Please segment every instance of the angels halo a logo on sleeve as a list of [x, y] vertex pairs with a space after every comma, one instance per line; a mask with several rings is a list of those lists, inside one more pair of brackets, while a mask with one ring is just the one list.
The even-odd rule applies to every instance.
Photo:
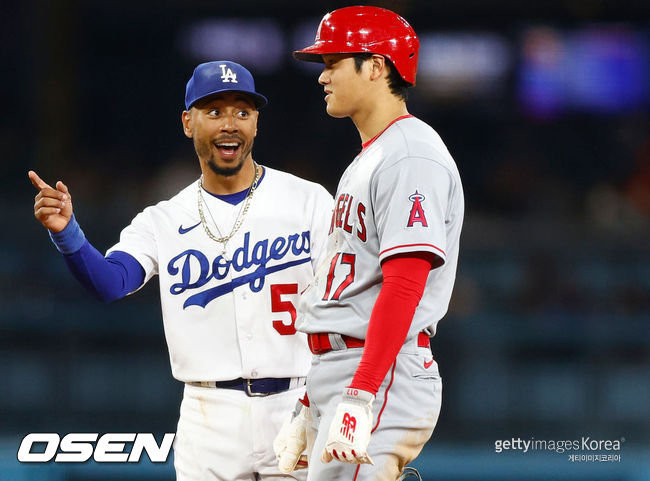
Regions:
[[425, 200], [425, 196], [421, 194], [417, 190], [409, 196], [409, 200], [413, 203], [410, 211], [408, 220], [407, 227], [413, 227], [415, 223], [420, 223], [424, 227], [428, 227], [428, 225], [424, 211], [421, 203]]

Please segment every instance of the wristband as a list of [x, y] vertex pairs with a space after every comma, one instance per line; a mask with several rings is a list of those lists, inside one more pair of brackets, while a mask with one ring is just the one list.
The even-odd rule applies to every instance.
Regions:
[[67, 225], [62, 231], [55, 233], [49, 231], [50, 238], [58, 250], [63, 254], [72, 254], [78, 251], [83, 245], [86, 239], [84, 233], [77, 222], [74, 213]]

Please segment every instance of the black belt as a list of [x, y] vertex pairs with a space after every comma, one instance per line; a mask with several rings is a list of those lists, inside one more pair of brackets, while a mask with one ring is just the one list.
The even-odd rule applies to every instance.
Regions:
[[292, 378], [272, 378], [248, 379], [238, 378], [238, 379], [227, 381], [205, 382], [190, 382], [190, 385], [202, 387], [213, 387], [217, 388], [239, 390], [245, 392], [250, 397], [261, 397], [286, 391], [290, 389]]

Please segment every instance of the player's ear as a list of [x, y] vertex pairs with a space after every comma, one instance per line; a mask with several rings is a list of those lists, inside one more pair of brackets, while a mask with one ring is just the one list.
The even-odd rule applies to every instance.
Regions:
[[182, 112], [182, 117], [181, 119], [183, 127], [184, 134], [189, 138], [193, 137], [191, 125], [192, 118], [192, 114], [191, 111], [186, 110]]
[[254, 136], [258, 135], [257, 134], [258, 126], [259, 114], [259, 110], [254, 110], [255, 121], [255, 125]]
[[370, 79], [373, 81], [383, 77], [386, 70], [385, 58], [381, 55], [373, 54], [369, 60], [370, 60], [371, 69], [370, 74]]

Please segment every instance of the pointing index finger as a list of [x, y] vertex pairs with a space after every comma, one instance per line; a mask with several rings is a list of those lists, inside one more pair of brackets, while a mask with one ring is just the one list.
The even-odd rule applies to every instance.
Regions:
[[51, 188], [48, 184], [43, 181], [35, 172], [30, 170], [28, 173], [28, 175], [33, 186], [39, 190], [41, 190], [45, 188]]

